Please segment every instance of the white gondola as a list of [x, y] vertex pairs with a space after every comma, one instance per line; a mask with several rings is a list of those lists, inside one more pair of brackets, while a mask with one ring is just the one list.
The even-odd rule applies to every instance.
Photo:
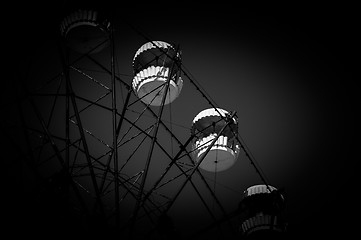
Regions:
[[104, 49], [105, 47], [109, 45], [109, 40], [108, 42], [110, 25], [109, 21], [103, 18], [99, 15], [97, 11], [87, 10], [77, 10], [64, 18], [60, 25], [60, 31], [61, 35], [65, 40], [68, 47], [77, 52], [84, 54], [86, 53], [91, 54], [97, 53]]
[[277, 236], [285, 231], [285, 226], [284, 216], [282, 215], [282, 211], [284, 199], [282, 195], [277, 192], [278, 191], [275, 187], [268, 185], [261, 184], [249, 187], [244, 193], [244, 198], [241, 203], [241, 207], [240, 212], [244, 214], [241, 224], [240, 229], [243, 235], [247, 237]]
[[[208, 153], [201, 162], [200, 167], [201, 169], [212, 172], [216, 172], [223, 171], [230, 168], [236, 161], [240, 151], [240, 147], [236, 140], [236, 135], [238, 131], [238, 123], [236, 117], [233, 117], [232, 121], [223, 131], [220, 135], [217, 140]], [[202, 158], [209, 146], [216, 137], [218, 133], [227, 123], [222, 118], [228, 117], [230, 114], [225, 110], [218, 108], [212, 108], [201, 111], [194, 119], [192, 126], [192, 134], [196, 135], [195, 139], [192, 144], [192, 150], [195, 162], [199, 162]]]
[[134, 79], [133, 77], [132, 85], [133, 89], [136, 94], [143, 102], [152, 106], [161, 106], [163, 97], [167, 88], [166, 83], [170, 77], [169, 85], [164, 104], [168, 104], [175, 100], [179, 95], [183, 85], [183, 81], [180, 76], [179, 71], [180, 55], [171, 44], [161, 41], [152, 41], [146, 43], [139, 48], [133, 59]]

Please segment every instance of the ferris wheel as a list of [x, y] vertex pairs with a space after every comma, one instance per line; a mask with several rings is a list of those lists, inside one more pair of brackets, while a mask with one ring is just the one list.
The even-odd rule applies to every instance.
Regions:
[[[133, 53], [133, 59], [128, 59], [133, 73], [121, 75], [118, 70], [117, 39], [113, 22], [102, 12], [91, 9], [78, 9], [65, 15], [59, 26], [59, 54], [50, 78], [40, 80], [36, 88], [24, 90], [25, 94], [19, 102], [19, 113], [24, 116], [20, 122], [25, 137], [24, 144], [29, 148], [27, 164], [36, 187], [31, 187], [31, 192], [36, 196], [51, 192], [59, 212], [65, 211], [72, 219], [77, 232], [88, 232], [92, 234], [125, 236], [131, 239], [162, 239], [201, 238], [214, 229], [222, 234], [236, 238], [249, 238], [263, 234], [280, 234], [286, 231], [286, 222], [283, 215], [284, 199], [278, 190], [267, 182], [238, 132], [239, 119], [235, 111], [218, 105], [209, 96], [184, 65], [181, 45], [162, 39], [151, 39], [139, 33], [142, 43]], [[222, 193], [215, 190], [218, 174], [226, 173], [238, 162], [241, 154], [261, 180], [240, 191], [245, 193], [235, 200], [240, 204], [232, 210], [225, 206]], [[186, 211], [201, 207], [202, 213], [198, 230], [184, 234], [177, 222], [178, 213], [172, 212], [175, 206]], [[182, 106], [182, 96], [186, 90], [195, 100], [194, 107], [201, 106], [191, 118], [177, 121], [188, 106]], [[48, 198], [40, 198], [41, 203], [48, 202]], [[187, 196], [191, 192], [192, 198]]]

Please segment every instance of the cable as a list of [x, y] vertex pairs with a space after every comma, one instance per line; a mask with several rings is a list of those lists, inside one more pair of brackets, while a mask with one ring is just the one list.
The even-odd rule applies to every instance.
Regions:
[[[173, 132], [172, 121], [172, 111], [171, 104], [172, 106], [171, 102], [169, 105], [170, 125], [170, 131]], [[172, 158], [174, 156], [173, 147], [173, 139], [171, 135], [170, 137], [171, 150], [171, 154]]]
[[[266, 176], [259, 164], [256, 160], [254, 156], [250, 150], [249, 149], [242, 137], [238, 134], [237, 133], [237, 137], [240, 141], [247, 153], [250, 157], [251, 161], [251, 165], [252, 163], [256, 169], [257, 173], [259, 172], [262, 179], [263, 178], [264, 178], [268, 184], [269, 180]], [[269, 185], [265, 183], [267, 186]]]
[[207, 100], [211, 100], [210, 101], [213, 105], [217, 107], [219, 106], [215, 101], [206, 91], [202, 86], [191, 73], [185, 66], [182, 62], [182, 68], [184, 73], [186, 70], [186, 75], [191, 82], [193, 81], [193, 82], [197, 84], [196, 87], [197, 89], [197, 87], [200, 88], [196, 90], [200, 91], [202, 95], [204, 94]]
[[[218, 157], [218, 150], [216, 150], [216, 155], [215, 166], [214, 179], [213, 190], [214, 194], [216, 194], [216, 190], [217, 178], [217, 173]], [[213, 204], [212, 206], [214, 212], [215, 206], [215, 199], [213, 199]]]
[[[190, 131], [191, 129], [191, 127], [182, 125], [183, 124], [176, 123], [173, 121], [172, 120], [172, 125], [185, 129]], [[141, 114], [140, 112], [130, 109], [128, 111], [139, 114]], [[153, 118], [155, 117], [145, 114], [142, 115], [149, 118]], [[165, 119], [162, 119], [163, 122], [169, 123], [171, 122]]]

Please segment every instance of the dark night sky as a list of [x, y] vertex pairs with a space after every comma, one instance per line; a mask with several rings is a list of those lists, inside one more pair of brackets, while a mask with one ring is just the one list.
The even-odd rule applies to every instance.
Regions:
[[[356, 103], [359, 99], [360, 87], [356, 85], [354, 73], [356, 66], [354, 59], [356, 54], [355, 13], [354, 6], [345, 7], [305, 6], [285, 6], [280, 9], [254, 9], [231, 5], [220, 6], [216, 4], [204, 6], [179, 3], [180, 6], [168, 7], [151, 4], [113, 7], [119, 41], [117, 48], [121, 73], [131, 74], [131, 60], [136, 50], [145, 40], [130, 29], [125, 19], [153, 39], [179, 43], [182, 50], [184, 65], [218, 105], [227, 109], [237, 111], [240, 122], [239, 131], [272, 185], [285, 189], [289, 229], [292, 235], [307, 237], [311, 234], [331, 236], [354, 233], [359, 209], [357, 191], [356, 163], [359, 159], [356, 149], [359, 142], [356, 116], [359, 109]], [[52, 61], [45, 60], [47, 50], [54, 47], [51, 41], [53, 28], [57, 29], [56, 21], [61, 7], [47, 3], [42, 10], [32, 5], [19, 12], [20, 19], [12, 23], [10, 36], [15, 37], [11, 42], [10, 59], [18, 71], [29, 74], [33, 73], [35, 64], [43, 62], [44, 70], [51, 68]], [[231, 188], [243, 187], [260, 181], [243, 155], [232, 169], [218, 175], [219, 182]], [[204, 105], [197, 103], [197, 98], [190, 89], [190, 83], [172, 106], [175, 122], [187, 125]], [[176, 222], [195, 226], [188, 215], [174, 212]], [[13, 99], [13, 95], [4, 94], [7, 99]], [[8, 176], [18, 176], [12, 172]], [[196, 219], [197, 211], [192, 215]], [[245, 189], [237, 189], [240, 193]]]

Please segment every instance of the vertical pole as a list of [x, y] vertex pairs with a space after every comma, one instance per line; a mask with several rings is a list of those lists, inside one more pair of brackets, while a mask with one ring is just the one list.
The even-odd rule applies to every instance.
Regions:
[[[67, 77], [65, 77], [65, 89], [66, 93], [65, 98], [65, 145], [65, 160], [64, 165], [66, 173], [66, 175], [70, 177], [71, 175], [69, 164], [70, 164], [70, 125], [69, 121], [70, 115], [70, 109], [69, 88], [69, 83], [70, 79]], [[66, 185], [65, 193], [65, 198], [69, 200], [70, 200], [70, 190], [68, 185]], [[69, 62], [68, 55], [69, 57], [68, 50], [69, 49], [65, 49], [66, 53], [65, 55], [66, 59], [67, 64]]]
[[65, 129], [66, 147], [66, 158], [65, 163], [66, 167], [69, 167], [70, 155], [69, 149], [70, 143], [70, 135], [69, 120], [70, 116], [69, 111], [70, 104], [69, 97], [69, 90], [68, 92], [69, 87], [68, 78], [66, 78], [66, 87], [65, 112], [66, 112], [65, 117]]
[[120, 214], [119, 209], [119, 191], [118, 164], [118, 160], [117, 137], [117, 121], [116, 116], [117, 112], [116, 97], [115, 71], [115, 65], [114, 56], [115, 54], [114, 49], [115, 51], [114, 42], [114, 36], [113, 25], [111, 25], [110, 28], [110, 37], [111, 59], [111, 74], [112, 96], [112, 121], [113, 143], [113, 164], [114, 170], [115, 204], [115, 217], [116, 227], [120, 226], [119, 225]]

